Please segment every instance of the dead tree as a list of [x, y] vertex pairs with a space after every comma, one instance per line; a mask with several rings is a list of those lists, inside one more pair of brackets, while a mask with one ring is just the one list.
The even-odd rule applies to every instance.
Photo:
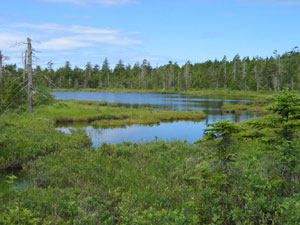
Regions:
[[190, 63], [189, 61], [185, 64], [184, 68], [184, 72], [185, 86], [185, 90], [186, 92], [189, 88], [189, 84], [190, 70]]
[[28, 106], [29, 112], [33, 112], [33, 89], [32, 72], [32, 50], [31, 39], [29, 38], [27, 38], [27, 64], [28, 82]]
[[23, 58], [24, 69], [23, 70], [23, 87], [27, 86], [26, 85], [26, 73], [27, 59], [27, 50], [25, 50]]

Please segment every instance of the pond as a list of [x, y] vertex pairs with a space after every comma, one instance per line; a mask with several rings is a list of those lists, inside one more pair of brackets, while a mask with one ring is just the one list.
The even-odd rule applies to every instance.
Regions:
[[[259, 114], [247, 112], [229, 114], [231, 113], [223, 113], [222, 108], [224, 102], [229, 101], [237, 103], [241, 101], [250, 101], [245, 99], [232, 98], [228, 99], [221, 96], [208, 96], [192, 95], [170, 94], [146, 93], [124, 93], [102, 92], [52, 92], [58, 100], [66, 100], [70, 99], [115, 102], [114, 103], [124, 104], [129, 107], [140, 107], [149, 106], [154, 109], [175, 110], [203, 110], [207, 115], [206, 119], [198, 122], [184, 121], [165, 122], [157, 125], [134, 125], [122, 127], [108, 128], [95, 128], [91, 126], [80, 127], [85, 129], [90, 138], [92, 139], [94, 147], [98, 147], [103, 143], [117, 143], [125, 141], [136, 142], [152, 141], [156, 139], [161, 140], [179, 140], [186, 141], [189, 143], [196, 141], [203, 136], [203, 130], [207, 127], [207, 123], [213, 123], [223, 119], [237, 122], [259, 116]], [[63, 132], [70, 133], [70, 129], [77, 128], [81, 125], [73, 126], [66, 126], [56, 128]]]
[[[213, 123], [221, 119], [230, 120], [237, 122], [259, 116], [258, 114], [248, 112], [231, 114], [222, 112], [222, 107], [225, 101], [229, 101], [237, 103], [241, 101], [250, 101], [245, 99], [233, 98], [228, 99], [222, 96], [207, 96], [191, 95], [169, 94], [145, 93], [121, 93], [99, 92], [51, 92], [59, 100], [76, 99], [81, 100], [104, 101], [122, 104], [128, 107], [140, 107], [149, 106], [154, 109], [175, 110], [203, 110], [207, 115], [206, 119], [198, 122], [186, 121], [177, 121], [166, 123], [166, 122], [155, 125], [134, 125], [122, 127], [108, 128], [95, 128], [91, 126], [84, 126], [77, 124], [70, 126], [56, 128], [66, 133], [70, 133], [70, 129], [79, 128], [85, 129], [87, 134], [91, 139], [95, 148], [105, 142], [114, 144], [125, 141], [136, 142], [141, 142], [157, 140], [181, 140], [190, 143], [196, 141], [203, 136], [203, 130], [207, 127], [207, 123]], [[0, 174], [0, 193], [4, 194], [9, 188], [9, 184], [5, 182], [7, 175], [13, 174], [18, 177], [14, 185], [17, 187], [27, 187], [27, 182], [23, 175], [17, 172], [5, 174]]]
[[202, 110], [206, 113], [213, 114], [220, 114], [221, 108], [224, 102], [228, 101], [233, 102], [250, 101], [245, 99], [233, 98], [229, 99], [223, 96], [209, 96], [174, 94], [147, 93], [130, 93], [108, 92], [50, 92], [55, 95], [57, 100], [69, 100], [74, 99], [79, 100], [102, 101], [117, 103], [126, 105], [129, 107], [140, 107], [149, 106], [154, 109], [169, 110]]

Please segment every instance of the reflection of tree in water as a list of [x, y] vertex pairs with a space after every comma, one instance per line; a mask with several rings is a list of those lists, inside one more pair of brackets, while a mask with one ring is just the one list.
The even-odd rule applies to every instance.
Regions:
[[259, 115], [250, 112], [236, 113], [227, 113], [223, 112], [222, 107], [224, 102], [229, 101], [238, 103], [240, 101], [248, 101], [246, 100], [223, 99], [225, 97], [205, 96], [166, 94], [145, 94], [133, 93], [129, 94], [119, 93], [106, 93], [102, 97], [98, 93], [86, 93], [85, 97], [89, 100], [88, 98], [90, 94], [95, 98], [101, 101], [103, 97], [107, 97], [106, 101], [116, 102], [116, 101], [128, 103], [116, 103], [115, 105], [119, 107], [124, 106], [132, 109], [137, 108], [149, 107], [155, 110], [202, 110], [208, 115], [204, 121], [193, 123], [185, 121], [174, 121], [174, 123], [162, 123], [158, 125], [128, 125], [116, 127], [94, 127], [89, 124], [70, 124], [63, 127], [59, 128], [62, 132], [69, 133], [71, 128], [84, 129], [87, 135], [92, 139], [94, 148], [100, 146], [103, 142], [112, 143], [116, 143], [124, 141], [131, 141], [136, 142], [139, 136], [143, 141], [148, 140], [153, 140], [155, 135], [160, 139], [169, 138], [182, 139], [182, 129], [188, 134], [188, 138], [192, 138], [195, 133], [198, 140], [200, 135], [203, 131], [203, 129], [207, 128], [206, 123], [214, 123], [220, 120], [230, 120], [237, 122], [255, 117]]
[[89, 126], [85, 128], [87, 134], [92, 140], [100, 138], [103, 134], [106, 129], [112, 129], [110, 128], [102, 128], [100, 127], [96, 128], [92, 126]]

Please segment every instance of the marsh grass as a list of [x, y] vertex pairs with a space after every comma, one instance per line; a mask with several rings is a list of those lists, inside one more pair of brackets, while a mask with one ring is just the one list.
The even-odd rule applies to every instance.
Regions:
[[153, 110], [149, 107], [139, 108], [130, 108], [113, 103], [87, 101], [73, 100], [68, 100], [66, 101], [58, 101], [54, 104], [50, 106], [43, 106], [36, 110], [35, 115], [36, 113], [37, 118], [46, 118], [52, 120], [54, 124], [79, 123], [91, 123], [95, 126], [119, 126], [133, 124], [154, 124], [165, 121], [186, 120], [201, 120], [205, 118], [205, 113], [201, 111], [181, 111], [159, 110]]
[[261, 99], [261, 100], [252, 101], [246, 102], [224, 102], [223, 106], [222, 107], [223, 111], [230, 113], [232, 113], [244, 111], [260, 113], [266, 114], [268, 113], [268, 109], [269, 102], [266, 100]]
[[71, 135], [64, 134], [58, 130], [54, 130], [56, 125], [70, 123], [78, 123], [91, 124], [95, 126], [111, 127], [135, 124], [156, 124], [163, 121], [186, 120], [199, 120], [204, 119], [206, 115], [201, 111], [167, 111], [153, 110], [150, 108], [130, 108], [113, 103], [72, 100], [67, 101], [57, 101], [53, 104], [36, 107], [34, 113], [10, 113], [0, 118], [0, 145], [1, 149], [0, 156], [0, 170], [11, 168], [20, 168], [28, 162], [36, 159], [41, 156], [47, 155], [56, 152], [69, 148], [79, 148], [90, 145], [92, 143], [83, 130], [73, 131]]

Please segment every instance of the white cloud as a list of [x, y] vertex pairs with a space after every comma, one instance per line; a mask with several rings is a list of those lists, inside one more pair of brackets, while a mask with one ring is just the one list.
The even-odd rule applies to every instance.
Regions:
[[0, 39], [0, 49], [5, 50], [9, 50], [13, 49], [16, 44], [26, 40], [26, 36], [22, 33], [15, 31], [5, 30], [1, 30], [0, 28], [0, 34], [1, 32]]
[[6, 32], [2, 31], [1, 26], [0, 27], [1, 36], [0, 37], [0, 47], [13, 45], [16, 42], [25, 41], [27, 36], [31, 37], [34, 40], [41, 42], [41, 44], [35, 44], [35, 49], [45, 50], [62, 50], [96, 46], [100, 44], [113, 45], [136, 45], [141, 44], [141, 41], [131, 36], [136, 35], [133, 33], [124, 32], [119, 30], [77, 25], [64, 25], [53, 23], [41, 24], [19, 23], [7, 25], [5, 27]]
[[132, 3], [136, 2], [136, 0], [40, 0], [44, 2], [57, 3], [68, 3], [82, 5], [93, 4], [110, 5], [116, 5]]
[[[40, 60], [36, 63], [44, 67], [48, 61], [55, 58], [56, 65], [63, 64], [65, 60], [75, 61], [74, 65], [77, 65], [83, 61], [95, 61], [107, 57], [127, 58], [127, 53], [117, 56], [110, 55], [104, 52], [108, 49], [114, 49], [139, 48], [142, 43], [137, 37], [140, 33], [133, 32], [129, 32], [116, 29], [111, 29], [91, 26], [73, 25], [65, 25], [54, 23], [39, 24], [27, 23], [16, 23], [14, 24], [0, 24], [0, 51], [1, 49], [4, 55], [13, 56], [9, 62], [12, 63], [17, 63], [20, 67], [22, 63], [21, 51], [22, 53], [26, 47], [25, 43], [28, 36], [33, 40], [33, 48], [37, 50], [36, 55]], [[16, 45], [16, 43], [21, 43], [21, 42], [25, 44]], [[90, 52], [89, 55], [85, 53]]]
[[39, 24], [21, 23], [17, 23], [10, 26], [22, 28], [34, 29], [38, 30], [39, 29], [43, 30], [43, 32], [53, 33], [62, 32], [66, 32], [84, 34], [82, 33], [89, 34], [115, 34], [120, 32], [119, 30], [107, 29], [93, 27], [77, 25], [62, 25], [54, 23]]
[[77, 39], [73, 37], [64, 37], [62, 38], [55, 38], [37, 45], [36, 46], [37, 49], [48, 50], [61, 50], [72, 49], [77, 48], [88, 47], [92, 46], [92, 43], [87, 42], [79, 40], [75, 40]]

